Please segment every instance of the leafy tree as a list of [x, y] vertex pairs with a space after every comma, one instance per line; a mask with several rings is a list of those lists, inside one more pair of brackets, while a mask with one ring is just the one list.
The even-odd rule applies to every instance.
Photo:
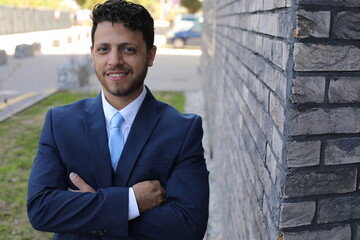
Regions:
[[88, 0], [76, 0], [77, 4], [82, 7], [84, 7], [84, 6], [87, 1]]
[[181, 0], [181, 5], [188, 9], [189, 13], [194, 13], [198, 12], [201, 8], [201, 2], [198, 0]]
[[[159, 14], [160, 3], [159, 1], [149, 0], [130, 0], [131, 2], [143, 5], [152, 15], [155, 19]], [[76, 0], [79, 5], [83, 8], [92, 10], [95, 5], [101, 3], [105, 2], [107, 0]]]
[[95, 5], [101, 3], [105, 2], [105, 0], [85, 0], [86, 2], [83, 7], [89, 9], [91, 9], [92, 10]]

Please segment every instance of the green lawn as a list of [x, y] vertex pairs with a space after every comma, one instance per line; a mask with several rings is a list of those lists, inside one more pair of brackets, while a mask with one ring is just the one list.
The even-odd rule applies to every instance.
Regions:
[[[37, 145], [45, 115], [48, 109], [55, 106], [64, 105], [86, 97], [96, 96], [95, 94], [83, 93], [59, 92], [15, 116], [5, 121], [0, 123], [0, 240], [33, 240], [50, 240], [51, 234], [39, 232], [32, 229], [27, 217], [26, 210], [27, 183], [33, 159], [37, 150]], [[166, 102], [175, 107], [180, 111], [183, 112], [185, 102], [185, 98], [182, 93], [164, 92], [154, 92], [155, 97], [162, 101]]]

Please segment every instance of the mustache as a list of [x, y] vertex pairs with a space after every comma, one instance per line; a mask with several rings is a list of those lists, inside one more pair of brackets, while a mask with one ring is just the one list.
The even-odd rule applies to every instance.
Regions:
[[129, 67], [122, 67], [118, 66], [120, 67], [110, 67], [104, 70], [107, 71], [130, 71], [133, 69]]
[[126, 67], [111, 67], [106, 69], [105, 68], [104, 73], [109, 72], [117, 72], [115, 71], [124, 72], [131, 72], [132, 70], [132, 68]]

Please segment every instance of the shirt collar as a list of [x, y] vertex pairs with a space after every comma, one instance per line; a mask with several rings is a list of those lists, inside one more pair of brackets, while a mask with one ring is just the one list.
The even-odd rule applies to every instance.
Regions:
[[145, 98], [147, 91], [145, 87], [144, 86], [142, 93], [133, 101], [125, 107], [119, 111], [111, 105], [106, 99], [102, 90], [101, 94], [102, 98], [102, 104], [106, 122], [107, 126], [109, 124], [112, 117], [118, 112], [122, 113], [121, 114], [124, 118], [126, 124], [131, 126], [133, 122], [142, 103]]

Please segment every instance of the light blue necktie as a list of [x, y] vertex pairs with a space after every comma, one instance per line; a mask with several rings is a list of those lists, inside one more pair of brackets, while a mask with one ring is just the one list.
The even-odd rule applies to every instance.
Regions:
[[112, 117], [112, 118], [110, 122], [109, 144], [108, 144], [110, 152], [111, 160], [114, 171], [116, 171], [117, 164], [124, 146], [124, 140], [121, 131], [121, 124], [123, 123], [124, 119], [122, 115], [118, 112]]

